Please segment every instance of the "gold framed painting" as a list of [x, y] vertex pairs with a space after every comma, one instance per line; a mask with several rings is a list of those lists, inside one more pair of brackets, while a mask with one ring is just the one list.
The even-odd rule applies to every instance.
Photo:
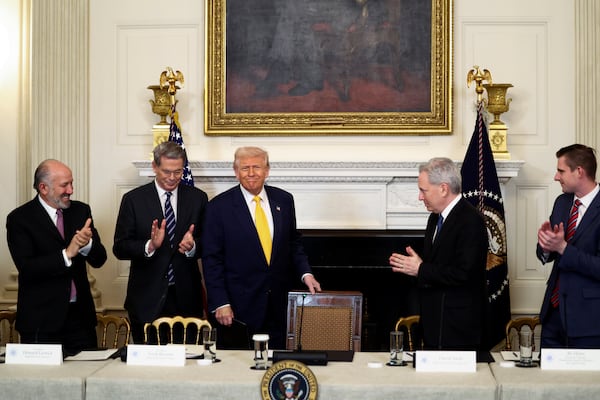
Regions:
[[439, 135], [452, 133], [452, 0], [326, 0], [212, 0], [206, 2], [205, 134], [210, 136], [273, 135]]

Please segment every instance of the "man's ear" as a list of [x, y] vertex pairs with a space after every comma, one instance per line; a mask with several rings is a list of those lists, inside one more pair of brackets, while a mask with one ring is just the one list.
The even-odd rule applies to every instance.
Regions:
[[449, 186], [447, 183], [441, 183], [440, 186], [441, 194], [445, 197], [450, 193]]

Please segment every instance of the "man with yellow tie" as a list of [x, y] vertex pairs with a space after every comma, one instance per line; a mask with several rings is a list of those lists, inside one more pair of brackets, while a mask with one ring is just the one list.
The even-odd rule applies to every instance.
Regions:
[[[322, 290], [314, 277], [301, 242], [301, 236], [297, 229], [293, 196], [289, 193], [273, 186], [265, 185], [265, 181], [269, 174], [269, 161], [267, 152], [257, 147], [243, 147], [236, 150], [233, 166], [236, 177], [240, 184], [216, 196], [208, 204], [203, 232], [203, 250], [202, 261], [208, 300], [208, 310], [217, 322], [218, 329], [223, 331], [237, 321], [247, 325], [249, 335], [257, 332], [270, 334], [270, 347], [277, 349], [285, 348], [285, 336], [287, 293], [303, 282], [311, 293]], [[228, 343], [221, 343], [224, 348]]]

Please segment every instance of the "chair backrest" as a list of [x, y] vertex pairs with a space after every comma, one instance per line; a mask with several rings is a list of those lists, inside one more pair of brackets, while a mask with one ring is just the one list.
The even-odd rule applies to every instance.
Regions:
[[5, 310], [0, 312], [0, 345], [4, 345], [7, 343], [19, 343], [19, 337], [18, 333], [15, 328], [16, 311]]
[[[420, 315], [410, 315], [412, 316], [402, 317], [398, 319], [395, 325], [395, 331], [401, 331], [406, 332], [406, 336], [408, 340], [408, 351], [415, 351], [415, 342], [413, 338], [416, 332], [418, 337], [420, 336], [416, 330], [420, 321]], [[423, 346], [419, 345], [419, 349]]]
[[119, 348], [128, 344], [130, 339], [131, 327], [127, 318], [113, 315], [106, 315], [97, 313], [97, 324], [99, 348]]
[[[505, 350], [513, 350], [514, 340], [511, 340], [512, 334], [511, 330], [515, 329], [516, 333], [515, 337], [518, 343], [519, 332], [526, 326], [531, 330], [532, 334], [535, 330], [536, 326], [540, 325], [540, 321], [539, 316], [535, 316], [531, 317], [520, 317], [512, 319], [506, 324]], [[535, 343], [534, 346], [535, 349]]]
[[288, 293], [287, 323], [286, 346], [287, 350], [296, 350], [299, 342], [304, 350], [312, 350], [361, 351], [362, 314], [363, 295], [359, 292], [335, 291], [317, 293], [313, 295], [305, 291]]
[[[190, 338], [192, 332], [194, 335], [194, 344], [198, 345], [202, 343], [201, 338], [203, 329], [212, 329], [210, 322], [204, 319], [192, 317], [173, 316], [175, 317], [162, 317], [155, 320], [151, 323], [146, 323], [144, 326], [144, 341], [147, 345], [151, 341], [149, 335], [153, 330], [156, 334], [158, 344], [174, 343], [179, 342], [179, 335], [182, 343]], [[180, 324], [183, 330], [181, 335], [174, 334], [174, 327], [178, 326]], [[188, 329], [193, 326], [193, 331], [188, 335]]]

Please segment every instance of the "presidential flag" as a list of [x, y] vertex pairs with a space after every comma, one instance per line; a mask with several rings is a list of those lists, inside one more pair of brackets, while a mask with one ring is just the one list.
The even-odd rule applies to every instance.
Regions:
[[505, 218], [503, 200], [486, 126], [484, 122], [482, 112], [483, 104], [479, 103], [477, 111], [477, 117], [473, 134], [461, 168], [462, 182], [462, 195], [469, 201], [482, 213], [486, 224], [488, 240], [488, 253], [486, 269], [488, 296], [486, 319], [483, 343], [486, 349], [490, 349], [499, 343], [505, 336], [505, 325], [511, 318], [508, 269], [507, 264], [507, 251]]
[[[185, 150], [185, 145], [184, 145], [180, 126], [178, 118], [178, 113], [176, 110], [176, 106], [175, 104], [171, 106], [171, 114], [170, 131], [168, 140], [175, 142], [181, 146]], [[189, 186], [194, 186], [194, 182], [192, 172], [187, 159], [187, 152], [186, 155], [184, 168], [184, 172], [181, 179], [183, 183]]]

